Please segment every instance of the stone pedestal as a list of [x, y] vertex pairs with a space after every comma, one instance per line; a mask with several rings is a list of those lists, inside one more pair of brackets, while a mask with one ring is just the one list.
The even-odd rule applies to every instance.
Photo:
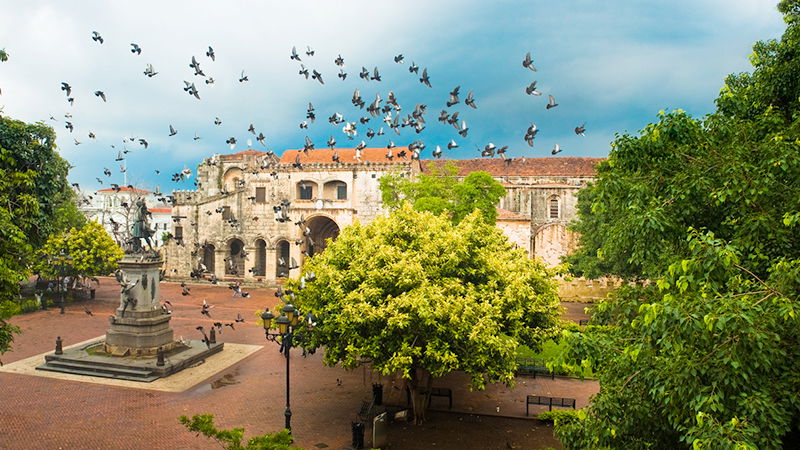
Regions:
[[138, 254], [134, 255], [126, 255], [118, 264], [128, 283], [135, 283], [132, 288], [120, 293], [120, 305], [111, 319], [111, 326], [106, 335], [105, 350], [109, 354], [119, 356], [154, 356], [161, 346], [168, 352], [174, 345], [173, 332], [169, 325], [171, 316], [162, 312], [160, 301], [160, 270], [163, 263], [160, 257], [148, 254]]

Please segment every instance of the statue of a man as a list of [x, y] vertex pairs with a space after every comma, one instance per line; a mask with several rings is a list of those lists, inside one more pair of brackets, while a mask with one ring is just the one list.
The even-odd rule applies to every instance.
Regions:
[[148, 209], [143, 199], [139, 199], [136, 203], [134, 213], [134, 220], [131, 228], [131, 234], [134, 253], [139, 253], [144, 251], [144, 248], [141, 243], [140, 239], [144, 239], [151, 251], [153, 250], [151, 238], [154, 233], [154, 231], [150, 228], [148, 218], [151, 214]]

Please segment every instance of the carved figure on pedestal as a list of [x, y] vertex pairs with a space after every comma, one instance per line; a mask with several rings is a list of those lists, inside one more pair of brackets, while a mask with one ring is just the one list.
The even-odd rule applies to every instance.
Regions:
[[151, 215], [143, 199], [139, 199], [136, 203], [134, 220], [131, 229], [131, 253], [144, 253], [145, 250], [141, 242], [142, 238], [146, 242], [150, 251], [154, 251], [152, 245], [151, 238], [155, 232], [150, 228], [148, 219]]

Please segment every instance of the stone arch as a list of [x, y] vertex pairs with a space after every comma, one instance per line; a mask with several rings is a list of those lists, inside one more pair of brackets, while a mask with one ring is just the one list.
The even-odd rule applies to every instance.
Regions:
[[255, 263], [253, 269], [253, 276], [266, 276], [266, 249], [267, 245], [265, 240], [260, 238], [255, 240]]
[[213, 244], [205, 243], [202, 248], [203, 253], [202, 256], [202, 262], [205, 266], [205, 270], [213, 274], [215, 271], [215, 247]]
[[284, 278], [289, 276], [290, 254], [290, 245], [289, 241], [283, 238], [279, 238], [275, 243], [276, 265], [276, 278]]
[[232, 192], [238, 188], [237, 184], [239, 181], [244, 179], [243, 174], [243, 169], [236, 167], [232, 167], [227, 170], [223, 176], [223, 185], [222, 187], [225, 191]]
[[313, 246], [309, 246], [307, 241], [303, 245], [303, 249], [309, 257], [322, 252], [325, 248], [327, 244], [327, 239], [335, 240], [338, 236], [340, 229], [337, 223], [331, 218], [325, 215], [319, 214], [306, 219], [306, 226], [310, 231], [310, 237], [313, 242]]
[[227, 246], [225, 266], [225, 274], [233, 276], [244, 276], [244, 261], [246, 254], [244, 247], [244, 242], [238, 238], [232, 238], [227, 241]]
[[576, 247], [577, 241], [577, 236], [562, 223], [552, 223], [541, 226], [536, 230], [532, 239], [532, 255], [541, 259], [549, 266], [553, 266], [561, 263], [561, 258], [569, 253]]

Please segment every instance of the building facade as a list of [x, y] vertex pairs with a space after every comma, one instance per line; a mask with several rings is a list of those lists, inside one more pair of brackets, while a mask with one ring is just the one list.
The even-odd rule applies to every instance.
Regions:
[[[356, 221], [366, 223], [387, 211], [382, 207], [379, 183], [381, 175], [397, 172], [410, 178], [430, 170], [430, 164], [442, 164], [442, 161], [412, 160], [407, 149], [397, 147], [391, 157], [384, 148], [348, 149], [287, 150], [279, 159], [273, 154], [252, 150], [226, 155], [214, 155], [198, 166], [196, 191], [174, 191], [172, 238], [165, 246], [167, 277], [186, 278], [192, 273], [214, 274], [218, 278], [273, 283], [288, 276], [295, 276], [304, 259], [324, 250], [327, 239], [335, 239], [340, 229]], [[486, 170], [506, 187], [507, 194], [499, 206], [498, 226], [518, 245], [552, 265], [574, 246], [574, 238], [565, 226], [575, 217], [575, 193], [593, 178], [595, 158], [551, 158], [529, 159], [504, 159], [454, 160], [462, 177], [475, 170]]]

